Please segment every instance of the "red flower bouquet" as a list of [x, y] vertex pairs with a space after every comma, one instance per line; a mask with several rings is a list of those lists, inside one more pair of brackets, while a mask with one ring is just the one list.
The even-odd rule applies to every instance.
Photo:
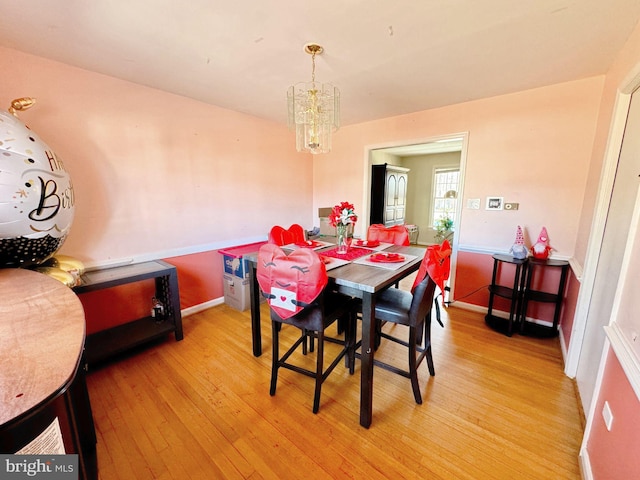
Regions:
[[340, 204], [333, 207], [332, 211], [329, 216], [329, 220], [332, 226], [335, 227], [342, 225], [346, 226], [350, 224], [355, 224], [357, 220], [357, 216], [354, 211], [354, 207], [353, 204], [346, 202], [341, 202]]

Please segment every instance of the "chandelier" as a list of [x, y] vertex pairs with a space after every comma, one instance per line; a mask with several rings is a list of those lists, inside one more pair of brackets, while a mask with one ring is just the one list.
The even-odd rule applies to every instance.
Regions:
[[330, 84], [315, 83], [315, 57], [323, 52], [323, 47], [315, 44], [306, 44], [304, 50], [312, 56], [312, 73], [311, 82], [307, 83], [302, 82], [291, 86], [287, 92], [288, 106], [288, 125], [292, 130], [295, 126], [296, 136], [296, 148], [298, 152], [308, 152], [313, 154], [328, 153], [331, 149], [332, 133], [340, 127], [339, 112], [340, 94], [338, 89]]

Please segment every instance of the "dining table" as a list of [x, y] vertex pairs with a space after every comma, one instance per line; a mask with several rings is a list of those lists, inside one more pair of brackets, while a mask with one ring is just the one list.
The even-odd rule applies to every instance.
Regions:
[[[404, 257], [404, 261], [395, 263], [377, 262], [369, 261], [376, 252], [371, 251], [357, 259], [340, 262], [340, 255], [335, 255], [334, 237], [321, 237], [322, 246], [313, 249], [320, 255], [332, 253], [331, 261], [335, 258], [340, 265], [334, 268], [326, 267], [329, 280], [340, 293], [361, 299], [362, 303], [361, 376], [360, 393], [360, 425], [368, 429], [372, 422], [373, 400], [373, 375], [375, 344], [375, 308], [377, 295], [419, 269], [426, 249], [415, 245], [403, 246], [387, 244], [376, 249], [385, 253], [396, 253]], [[262, 352], [260, 306], [261, 294], [256, 275], [258, 252], [246, 254], [244, 258], [249, 273], [251, 321], [253, 354], [259, 357]], [[286, 251], [286, 246], [281, 247]]]

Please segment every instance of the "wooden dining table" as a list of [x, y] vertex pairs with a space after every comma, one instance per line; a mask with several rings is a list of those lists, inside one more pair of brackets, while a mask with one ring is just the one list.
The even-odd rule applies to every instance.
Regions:
[[[375, 334], [375, 310], [376, 298], [378, 294], [419, 269], [425, 252], [425, 248], [414, 246], [393, 246], [387, 248], [383, 252], [392, 252], [416, 257], [395, 269], [389, 269], [378, 266], [368, 265], [352, 262], [327, 271], [328, 277], [334, 284], [339, 292], [362, 299], [361, 383], [360, 406], [360, 423], [364, 428], [369, 428], [372, 422], [373, 392], [373, 365]], [[260, 299], [261, 295], [256, 276], [258, 252], [243, 256], [248, 268], [250, 279], [250, 303], [253, 353], [256, 357], [262, 354], [260, 318]], [[318, 250], [318, 254], [322, 254], [322, 250]]]

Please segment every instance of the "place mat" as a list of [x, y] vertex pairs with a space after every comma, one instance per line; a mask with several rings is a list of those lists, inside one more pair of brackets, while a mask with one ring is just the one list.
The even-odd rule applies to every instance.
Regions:
[[307, 248], [315, 250], [321, 249], [331, 245], [336, 245], [331, 243], [317, 240], [311, 240], [313, 243], [306, 245], [293, 243], [287, 244], [280, 248], [290, 250], [295, 250], [299, 248]]
[[347, 260], [340, 258], [335, 258], [327, 256], [320, 255], [321, 259], [325, 262], [325, 267], [327, 271], [334, 269], [347, 264], [352, 263], [348, 260]]
[[398, 262], [389, 263], [383, 262], [376, 262], [369, 259], [371, 255], [367, 255], [357, 259], [353, 263], [365, 265], [393, 270], [397, 269], [410, 262], [417, 258], [417, 256], [405, 254], [403, 252], [404, 261]]
[[373, 253], [371, 249], [357, 247], [350, 247], [346, 254], [339, 254], [337, 251], [337, 246], [334, 247], [323, 251], [322, 250], [321, 255], [345, 260], [352, 261], [365, 255]]
[[359, 244], [360, 240], [354, 240], [352, 244], [354, 247], [361, 248], [365, 248], [376, 251], [381, 251], [386, 249], [392, 246], [393, 245], [392, 243], [380, 242], [375, 246], [365, 245], [361, 245]]

